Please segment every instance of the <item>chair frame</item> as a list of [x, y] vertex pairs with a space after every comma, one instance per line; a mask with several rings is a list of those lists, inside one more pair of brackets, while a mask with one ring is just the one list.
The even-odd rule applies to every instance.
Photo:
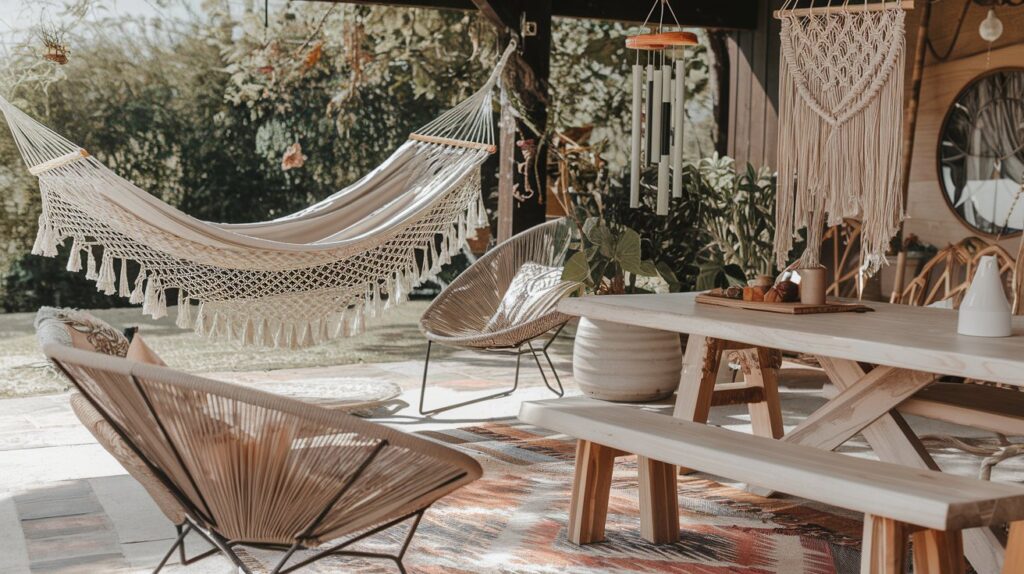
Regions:
[[[555, 267], [564, 265], [571, 237], [576, 231], [564, 217], [526, 230], [495, 246], [449, 284], [427, 309], [420, 321], [420, 327], [428, 341], [419, 402], [419, 414], [430, 416], [460, 407], [510, 395], [518, 389], [522, 356], [532, 356], [548, 389], [559, 398], [565, 394], [560, 377], [548, 352], [551, 345], [572, 318], [553, 309], [539, 317], [495, 331], [488, 330], [484, 326], [500, 304], [510, 284], [523, 264], [534, 263]], [[468, 400], [428, 409], [426, 399], [430, 360], [434, 343], [467, 350], [516, 356], [516, 372], [511, 388]], [[542, 355], [554, 376], [553, 385], [540, 360]]]
[[[290, 545], [266, 544], [227, 539], [212, 529], [217, 526], [200, 489], [196, 486], [194, 477], [183, 460], [177, 445], [170, 438], [148, 395], [134, 374], [127, 375], [147, 406], [148, 413], [156, 422], [160, 432], [207, 511], [205, 512], [192, 502], [161, 469], [154, 465], [110, 414], [67, 369], [59, 358], [51, 356], [51, 360], [110, 425], [118, 435], [187, 512], [186, 523], [176, 525], [178, 537], [155, 569], [154, 574], [161, 571], [175, 550], [179, 550], [182, 565], [190, 565], [218, 553], [225, 555], [240, 571], [249, 574], [253, 573], [233, 549], [237, 546], [246, 546], [259, 549], [283, 551], [284, 555], [270, 572], [274, 574], [286, 574], [330, 556], [345, 556], [392, 560], [402, 574], [406, 573], [403, 560], [425, 512], [429, 505], [417, 511], [381, 524], [291, 565], [286, 565], [295, 552], [304, 548], [303, 541], [312, 538], [337, 501], [351, 488], [374, 459], [390, 443], [385, 439], [379, 439], [375, 447], [337, 493], [317, 515], [316, 519]], [[394, 555], [379, 553], [345, 550], [350, 545], [406, 522], [412, 517], [413, 521], [398, 552]], [[195, 532], [215, 547], [189, 559], [185, 553], [185, 539], [190, 532]], [[468, 472], [462, 472], [436, 488], [442, 488], [467, 476]]]
[[[492, 394], [427, 410], [425, 404], [430, 359], [433, 341], [428, 340], [426, 356], [421, 386], [419, 405], [419, 414], [426, 416], [430, 416], [465, 406], [511, 395], [517, 390], [519, 382], [521, 360], [524, 355], [532, 355], [546, 387], [558, 397], [564, 396], [564, 388], [553, 362], [548, 352], [549, 348], [567, 324], [562, 322], [540, 348], [539, 352], [534, 346], [531, 339], [518, 347], [510, 349], [480, 350], [486, 352], [497, 354], [508, 354], [516, 357], [515, 377], [511, 388]], [[538, 355], [543, 355], [554, 377], [557, 388], [552, 387], [550, 382]]]

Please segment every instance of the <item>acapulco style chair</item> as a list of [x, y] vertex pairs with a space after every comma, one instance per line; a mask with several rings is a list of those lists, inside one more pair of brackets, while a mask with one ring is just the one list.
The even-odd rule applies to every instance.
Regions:
[[[165, 491], [186, 516], [177, 526], [178, 537], [156, 569], [157, 573], [177, 549], [184, 565], [220, 552], [244, 573], [251, 571], [233, 549], [243, 546], [284, 552], [271, 573], [291, 572], [331, 555], [392, 560], [404, 574], [403, 559], [425, 511], [437, 500], [482, 476], [481, 466], [470, 457], [444, 446], [339, 412], [289, 398], [48, 341], [42, 349], [127, 448], [120, 458], [137, 458], [160, 484], [146, 486], [148, 492]], [[395, 554], [347, 550], [352, 544], [408, 521], [406, 536]], [[207, 540], [215, 549], [186, 559], [183, 540], [192, 531]], [[313, 555], [288, 564], [299, 550], [314, 550]]]
[[[547, 388], [558, 397], [564, 396], [564, 389], [548, 350], [571, 317], [554, 310], [531, 320], [496, 330], [488, 330], [487, 325], [496, 312], [513, 279], [525, 263], [532, 263], [552, 267], [563, 267], [573, 231], [569, 220], [560, 218], [529, 229], [504, 241], [482, 256], [443, 290], [425, 311], [420, 320], [420, 327], [428, 341], [419, 405], [420, 414], [429, 416], [460, 407], [510, 395], [518, 389], [521, 361], [525, 354], [532, 357]], [[511, 388], [476, 398], [431, 409], [425, 409], [425, 402], [431, 351], [434, 343], [470, 350], [516, 356], [515, 377]], [[541, 362], [542, 356], [555, 378], [553, 387]], [[545, 338], [542, 344], [534, 345], [540, 338]]]

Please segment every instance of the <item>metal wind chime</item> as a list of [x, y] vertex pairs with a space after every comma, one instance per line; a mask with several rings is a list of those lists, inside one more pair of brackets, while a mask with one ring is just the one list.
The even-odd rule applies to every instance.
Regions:
[[[636, 208], [640, 206], [641, 176], [645, 167], [656, 164], [658, 172], [656, 214], [667, 215], [671, 197], [682, 198], [682, 168], [685, 103], [685, 78], [686, 74], [685, 47], [698, 44], [696, 34], [682, 31], [669, 0], [656, 0], [642, 26], [650, 32], [626, 38], [626, 48], [636, 50], [636, 62], [633, 67], [631, 170], [630, 207]], [[666, 8], [674, 23], [675, 31], [665, 31]], [[657, 26], [649, 25], [656, 10], [660, 12]], [[641, 52], [646, 52], [646, 66], [641, 63]]]

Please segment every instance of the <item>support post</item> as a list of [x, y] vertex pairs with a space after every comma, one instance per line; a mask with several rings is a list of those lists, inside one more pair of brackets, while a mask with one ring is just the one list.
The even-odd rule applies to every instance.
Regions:
[[471, 0], [487, 20], [497, 27], [504, 41], [512, 32], [519, 35], [521, 49], [510, 65], [508, 76], [512, 99], [518, 104], [520, 117], [515, 118], [515, 131], [502, 131], [499, 162], [498, 237], [499, 242], [545, 221], [547, 185], [547, 149], [545, 139], [547, 127], [549, 95], [548, 79], [550, 68], [552, 0]]

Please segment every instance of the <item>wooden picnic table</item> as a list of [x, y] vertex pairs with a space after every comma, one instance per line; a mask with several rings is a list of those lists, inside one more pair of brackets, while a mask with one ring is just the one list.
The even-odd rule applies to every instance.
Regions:
[[[1014, 317], [1014, 336], [1006, 338], [976, 338], [956, 334], [957, 313], [950, 310], [867, 302], [874, 312], [791, 315], [721, 307], [695, 303], [696, 293], [583, 297], [562, 300], [558, 310], [570, 315], [689, 334], [673, 416], [706, 423], [711, 405], [750, 401], [753, 432], [786, 441], [833, 450], [860, 432], [881, 460], [917, 467], [939, 469], [899, 411], [978, 423], [992, 431], [991, 421], [1017, 428], [1024, 425], [1024, 414], [995, 401], [930, 398], [926, 389], [942, 374], [1024, 387], [1024, 317]], [[839, 392], [783, 437], [776, 378], [779, 350], [814, 356]], [[994, 533], [987, 528], [964, 532], [965, 554], [979, 573], [999, 572], [1005, 550]], [[738, 349], [745, 374], [745, 389], [716, 389], [717, 374], [723, 350]], [[971, 385], [968, 393], [986, 394], [985, 387]], [[737, 402], [737, 391], [758, 391]], [[876, 365], [866, 372], [861, 363]]]

